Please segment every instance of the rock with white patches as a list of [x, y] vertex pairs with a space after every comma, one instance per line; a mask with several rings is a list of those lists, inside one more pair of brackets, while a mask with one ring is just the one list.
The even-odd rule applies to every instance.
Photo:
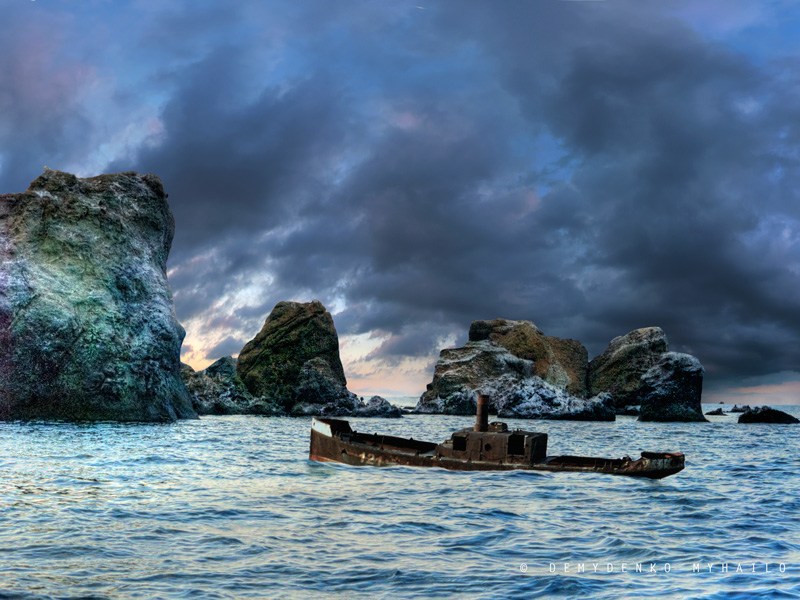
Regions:
[[174, 232], [174, 223], [160, 179], [131, 172], [81, 179], [67, 173], [47, 169], [24, 193], [0, 195], [0, 419], [48, 419], [71, 420], [164, 421], [196, 416], [181, 377], [179, 351], [185, 332], [176, 319], [166, 272], [166, 262]]

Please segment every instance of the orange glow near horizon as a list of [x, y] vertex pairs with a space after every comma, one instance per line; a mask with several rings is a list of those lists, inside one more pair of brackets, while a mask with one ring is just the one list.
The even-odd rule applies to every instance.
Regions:
[[708, 393], [703, 395], [703, 402], [708, 403], [716, 403], [720, 402], [729, 403], [762, 404], [775, 405], [779, 404], [792, 405], [800, 404], [800, 381], [789, 381], [778, 384], [768, 384], [752, 386], [746, 386]]

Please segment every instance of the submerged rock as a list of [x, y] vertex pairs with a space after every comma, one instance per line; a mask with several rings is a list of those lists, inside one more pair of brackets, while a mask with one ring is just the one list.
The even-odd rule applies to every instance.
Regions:
[[697, 358], [688, 354], [671, 352], [666, 352], [660, 356], [658, 361], [643, 375], [637, 395], [641, 407], [639, 421], [705, 421], [701, 406], [701, 398], [704, 369]]
[[562, 389], [545, 381], [535, 373], [536, 365], [534, 361], [515, 356], [507, 349], [487, 339], [469, 341], [464, 347], [442, 350], [435, 369], [433, 381], [420, 399], [415, 409], [416, 413], [475, 414], [478, 393], [490, 395], [492, 408], [500, 417], [600, 420], [615, 420], [611, 397], [607, 395], [588, 399], [573, 395]]
[[800, 422], [797, 418], [782, 411], [765, 406], [761, 406], [753, 409], [749, 408], [738, 418], [738, 423], [765, 423], [788, 424], [795, 424]]
[[166, 262], [174, 232], [174, 221], [159, 177], [130, 172], [80, 179], [68, 173], [46, 170], [24, 193], [0, 195], [0, 419], [27, 419], [161, 421], [196, 416], [180, 374], [179, 351], [185, 332], [176, 319], [166, 273]]

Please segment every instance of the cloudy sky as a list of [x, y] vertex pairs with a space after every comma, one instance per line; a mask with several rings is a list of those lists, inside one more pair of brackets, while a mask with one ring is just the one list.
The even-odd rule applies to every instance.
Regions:
[[0, 0], [0, 192], [22, 192], [46, 165], [86, 176], [128, 170], [157, 173], [168, 191], [177, 229], [168, 269], [178, 316], [187, 331], [182, 358], [197, 368], [242, 349], [278, 301], [320, 299], [334, 315], [351, 390], [364, 394], [418, 395], [430, 379], [439, 348], [463, 343], [472, 319], [532, 319], [546, 334], [580, 339], [594, 357], [616, 336], [643, 326], [662, 326], [674, 350], [694, 353], [706, 367], [706, 401], [800, 402], [800, 5], [790, 1], [689, 0], [615, 1], [508, 0], [501, 2], [458, 0], [116, 1]]

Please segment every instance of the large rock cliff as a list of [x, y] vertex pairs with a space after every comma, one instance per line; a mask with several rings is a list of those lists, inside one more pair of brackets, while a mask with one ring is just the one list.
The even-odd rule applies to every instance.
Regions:
[[614, 338], [604, 352], [596, 357], [589, 363], [587, 377], [587, 386], [589, 394], [605, 392], [612, 394], [617, 408], [621, 410], [630, 405], [638, 404], [638, 395], [641, 379], [648, 370], [658, 362], [660, 356], [669, 350], [667, 339], [661, 328], [649, 327], [632, 331], [625, 335]]
[[546, 382], [573, 395], [582, 397], [586, 395], [586, 375], [588, 359], [588, 353], [585, 347], [577, 340], [559, 338], [545, 335], [535, 324], [529, 321], [514, 321], [502, 319], [472, 321], [469, 331], [469, 341], [489, 340], [505, 348], [513, 355], [533, 362], [533, 373]]
[[81, 179], [64, 172], [46, 170], [24, 193], [0, 195], [0, 419], [30, 419], [160, 421], [196, 416], [180, 374], [180, 348], [185, 332], [176, 319], [166, 273], [166, 262], [174, 232], [174, 222], [159, 178], [130, 172]]

